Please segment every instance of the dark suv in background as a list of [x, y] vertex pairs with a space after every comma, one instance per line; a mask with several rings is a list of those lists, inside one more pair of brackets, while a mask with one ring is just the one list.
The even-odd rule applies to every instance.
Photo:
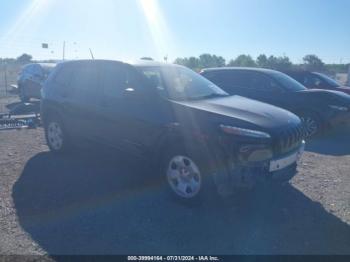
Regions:
[[18, 77], [18, 81], [17, 82], [19, 95], [22, 102], [26, 102], [30, 100], [30, 98], [34, 98], [41, 99], [41, 88], [51, 72], [54, 68], [56, 64], [52, 63], [32, 63], [24, 66]]
[[201, 74], [231, 95], [239, 95], [271, 104], [288, 110], [298, 115], [304, 123], [306, 132], [306, 136], [313, 136], [325, 127], [333, 126], [341, 122], [350, 122], [350, 96], [345, 93], [327, 90], [315, 89], [310, 90], [306, 88], [298, 82], [287, 75], [277, 71], [267, 69], [255, 68], [213, 68], [203, 70]]
[[298, 70], [300, 71], [284, 71], [284, 74], [285, 73], [296, 80], [307, 88], [310, 89], [324, 89], [329, 90], [340, 91], [345, 93], [350, 94], [350, 87], [344, 86], [339, 83], [335, 80], [326, 75], [316, 72], [304, 71]]
[[285, 110], [260, 102], [237, 96], [231, 96], [198, 74], [182, 66], [145, 62], [132, 65], [115, 61], [88, 60], [66, 62], [59, 64], [48, 80], [43, 88], [41, 106], [43, 123], [48, 146], [55, 153], [65, 152], [79, 138], [91, 140], [129, 152], [131, 157], [139, 157], [150, 160], [159, 167], [161, 177], [168, 183], [169, 189], [182, 199], [191, 199], [200, 197], [209, 192], [210, 184], [215, 183], [220, 194], [228, 194], [236, 187], [253, 186], [256, 182], [265, 180], [284, 181], [289, 180], [296, 172], [296, 164], [303, 151], [304, 146], [301, 121], [297, 116]]

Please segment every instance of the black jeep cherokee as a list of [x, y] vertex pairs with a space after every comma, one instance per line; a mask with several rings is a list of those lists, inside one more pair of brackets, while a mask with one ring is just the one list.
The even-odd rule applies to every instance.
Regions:
[[89, 61], [72, 61], [59, 64], [43, 88], [41, 106], [43, 122], [48, 145], [53, 152], [62, 152], [68, 149], [77, 138], [84, 138], [102, 143], [154, 161], [160, 167], [160, 173], [168, 183], [169, 189], [179, 197], [186, 199], [196, 198], [209, 191], [211, 180], [216, 185], [220, 194], [228, 193], [237, 186], [251, 186], [261, 180], [289, 180], [296, 172], [296, 164], [304, 148], [302, 129], [300, 119], [288, 111], [263, 103], [238, 96], [231, 96], [200, 75], [182, 66], [145, 62], [132, 65], [115, 61], [91, 60]]

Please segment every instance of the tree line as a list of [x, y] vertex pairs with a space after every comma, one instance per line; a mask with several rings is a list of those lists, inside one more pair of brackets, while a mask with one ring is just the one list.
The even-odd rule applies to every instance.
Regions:
[[12, 64], [19, 65], [24, 65], [29, 63], [42, 62], [56, 62], [59, 60], [51, 60], [37, 61], [33, 60], [33, 59], [32, 55], [25, 53], [15, 58], [0, 58], [0, 66], [1, 64], [14, 65]]
[[[202, 54], [198, 57], [190, 56], [192, 57], [179, 58], [175, 59], [174, 63], [188, 67], [196, 71], [198, 71], [204, 68], [229, 66], [236, 67], [258, 67], [284, 71], [285, 70], [293, 70], [298, 69], [322, 72], [330, 74], [341, 73], [347, 73], [349, 69], [350, 64], [325, 64], [318, 56], [313, 54], [305, 55], [302, 60], [303, 60], [303, 64], [293, 64], [287, 56], [278, 56], [261, 54], [255, 60], [251, 55], [242, 54], [233, 59], [226, 61], [223, 57], [205, 53], [207, 54]], [[18, 64], [26, 64], [32, 62], [34, 62], [31, 55], [25, 53], [16, 58], [0, 58], [0, 64], [4, 63], [9, 64], [17, 63]], [[147, 58], [148, 60], [152, 60], [152, 58]], [[53, 60], [45, 62], [54, 62]]]
[[243, 54], [238, 56], [234, 59], [229, 60], [228, 62], [221, 56], [214, 55], [210, 54], [203, 54], [198, 57], [190, 56], [192, 57], [179, 58], [175, 59], [174, 63], [188, 67], [194, 70], [198, 71], [204, 68], [217, 67], [229, 66], [236, 67], [256, 67], [272, 69], [277, 70], [306, 70], [322, 72], [328, 73], [332, 74], [337, 73], [347, 72], [350, 64], [325, 64], [318, 56], [313, 54], [305, 55], [303, 58], [303, 64], [293, 64], [290, 59], [286, 56], [275, 56], [273, 55], [267, 56], [264, 54], [259, 55], [256, 59], [249, 55]]

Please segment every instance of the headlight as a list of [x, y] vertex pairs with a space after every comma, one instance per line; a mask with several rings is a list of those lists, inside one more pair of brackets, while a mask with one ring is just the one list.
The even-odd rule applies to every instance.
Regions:
[[348, 108], [343, 106], [331, 105], [329, 105], [330, 108], [335, 110], [342, 111], [348, 111]]
[[271, 136], [267, 133], [260, 131], [247, 129], [236, 127], [224, 125], [220, 125], [221, 130], [226, 133], [229, 134], [237, 135], [242, 136], [257, 138], [271, 138]]

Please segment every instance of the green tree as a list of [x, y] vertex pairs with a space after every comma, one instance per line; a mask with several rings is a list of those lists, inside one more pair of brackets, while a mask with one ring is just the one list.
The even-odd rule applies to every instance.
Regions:
[[186, 66], [192, 69], [198, 69], [200, 67], [200, 63], [198, 58], [194, 57], [189, 57], [187, 60], [187, 64]]
[[182, 65], [190, 68], [194, 70], [197, 70], [205, 68], [216, 67], [220, 67], [225, 66], [225, 60], [223, 57], [209, 54], [203, 54], [198, 57], [200, 58], [195, 57], [183, 58], [178, 58], [173, 62], [176, 64]]
[[314, 71], [324, 71], [325, 69], [325, 65], [321, 59], [317, 56], [313, 54], [311, 54], [303, 57], [304, 66], [307, 70]]
[[256, 63], [253, 58], [249, 55], [241, 54], [243, 55], [239, 55], [236, 59], [232, 60], [230, 60], [229, 64], [228, 62], [228, 66], [247, 67], [256, 67]]
[[22, 64], [30, 63], [32, 59], [32, 56], [28, 54], [25, 53], [15, 59], [18, 60], [16, 61]]
[[292, 63], [288, 57], [284, 56], [279, 56], [281, 57], [276, 57], [274, 60], [274, 66], [273, 68], [277, 70], [287, 70], [291, 68], [292, 67]]
[[199, 56], [199, 64], [200, 68], [201, 68], [220, 67], [225, 66], [225, 60], [223, 57], [209, 54], [203, 54]]
[[268, 57], [266, 55], [262, 54], [258, 56], [257, 61], [257, 65], [260, 67], [264, 68], [268, 68], [278, 70], [286, 70], [291, 68], [293, 64], [292, 63], [289, 58], [290, 57], [284, 56], [280, 56], [278, 57], [271, 55]]
[[188, 59], [186, 58], [176, 58], [174, 62], [174, 64], [176, 64], [186, 66], [187, 62], [188, 64]]
[[265, 68], [269, 68], [269, 65], [267, 56], [264, 54], [262, 54], [258, 56], [256, 60], [256, 63], [258, 67]]

